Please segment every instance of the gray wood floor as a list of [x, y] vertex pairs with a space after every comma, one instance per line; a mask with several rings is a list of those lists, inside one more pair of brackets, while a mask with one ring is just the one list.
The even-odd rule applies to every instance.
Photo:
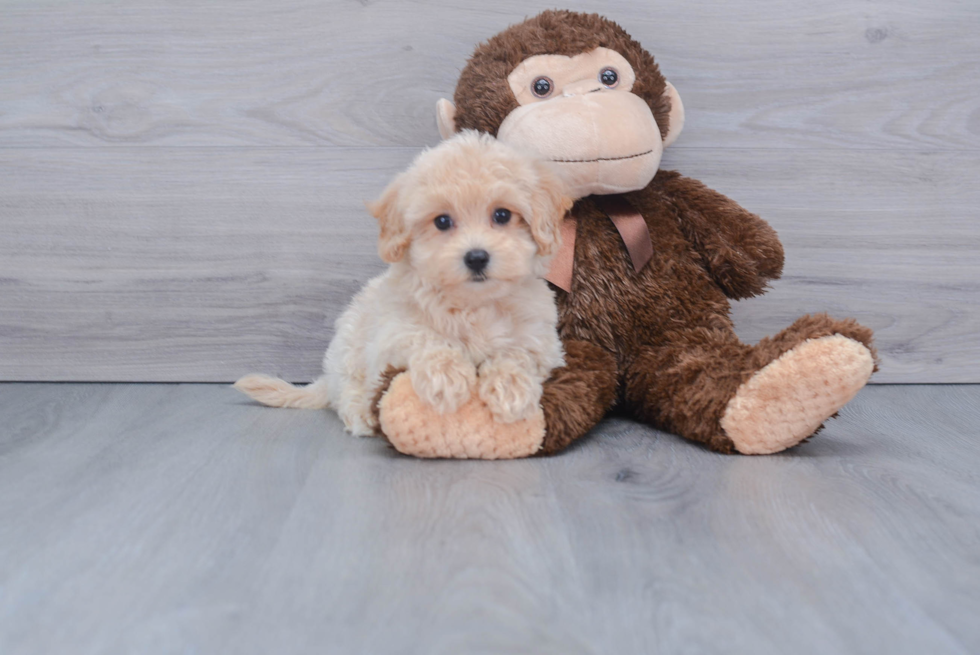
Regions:
[[0, 651], [6, 655], [46, 653], [597, 653], [977, 653], [980, 640], [980, 386], [879, 386], [865, 389], [821, 435], [790, 454], [757, 458], [721, 456], [622, 419], [609, 420], [581, 445], [556, 458], [507, 462], [420, 461], [402, 457], [377, 440], [346, 437], [330, 412], [273, 410], [252, 405], [227, 387], [203, 385], [0, 384]]
[[[303, 381], [315, 376], [335, 318], [358, 287], [379, 269], [373, 223], [362, 206], [423, 146], [438, 142], [433, 104], [452, 93], [460, 69], [476, 43], [554, 3], [550, 0], [300, 0], [160, 3], [143, 0], [0, 0], [0, 380], [229, 381], [256, 369]], [[662, 164], [704, 181], [772, 222], [787, 247], [787, 271], [768, 296], [736, 307], [737, 329], [750, 342], [781, 329], [802, 313], [821, 311], [854, 316], [876, 329], [883, 365], [876, 382], [980, 382], [980, 85], [980, 2], [959, 0], [794, 0], [703, 2], [684, 0], [567, 0], [565, 7], [608, 14], [651, 50], [684, 99], [688, 117], [684, 133]]]

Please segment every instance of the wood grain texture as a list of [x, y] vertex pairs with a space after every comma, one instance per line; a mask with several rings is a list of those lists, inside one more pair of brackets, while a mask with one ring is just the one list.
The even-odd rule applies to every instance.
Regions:
[[[187, 3], [4, 0], [0, 28], [0, 103], [0, 144], [10, 146], [121, 145], [423, 145], [435, 138], [434, 103], [452, 94], [458, 72], [476, 44], [509, 25], [554, 5], [546, 0], [461, 1], [267, 2], [262, 1]], [[980, 57], [974, 38], [980, 25], [980, 4], [958, 0], [884, 2], [780, 0], [704, 4], [664, 0], [653, 6], [633, 0], [566, 2], [566, 8], [600, 12], [618, 21], [653, 52], [683, 97], [692, 121], [678, 147], [787, 147], [976, 149], [980, 144]]]
[[[548, 5], [540, 2], [284, 2], [188, 3], [2, 0], [0, 9], [0, 380], [227, 381], [257, 369], [300, 381], [314, 377], [334, 319], [357, 288], [380, 268], [373, 243], [376, 229], [362, 207], [421, 146], [435, 144], [434, 102], [451, 93], [460, 68], [476, 42]], [[980, 5], [949, 0], [931, 3], [779, 0], [702, 5], [666, 0], [654, 10], [641, 2], [570, 3], [570, 8], [602, 12], [617, 20], [653, 51], [686, 100], [688, 125], [663, 165], [704, 181], [772, 222], [788, 248], [786, 275], [766, 297], [741, 303], [734, 309], [740, 334], [750, 342], [781, 329], [802, 313], [821, 311], [854, 316], [876, 328], [884, 363], [877, 382], [980, 382], [979, 207], [980, 53], [975, 46]]]
[[[409, 148], [287, 149], [156, 148], [152, 149], [30, 149], [0, 152], [0, 205], [6, 233], [0, 244], [0, 278], [5, 310], [0, 313], [0, 379], [29, 380], [230, 381], [250, 371], [264, 371], [300, 381], [315, 378], [336, 317], [364, 281], [381, 270], [374, 243], [376, 228], [363, 207], [416, 152]], [[980, 175], [980, 162], [967, 153], [908, 154], [900, 161], [882, 151], [774, 151], [747, 167], [737, 152], [671, 152], [665, 164], [700, 179], [763, 215], [780, 233], [789, 253], [786, 274], [768, 295], [736, 304], [737, 329], [750, 342], [779, 330], [803, 313], [823, 311], [855, 316], [877, 330], [884, 365], [876, 381], [974, 382], [980, 370], [980, 261], [976, 258], [980, 236], [974, 216], [980, 192], [969, 180]]]
[[142, 385], [0, 384], [0, 651], [8, 655], [56, 653], [462, 653], [863, 653], [966, 654], [980, 650], [980, 475], [980, 386], [869, 386], [818, 437], [788, 454], [756, 458], [720, 455], [625, 420], [608, 420], [578, 446], [555, 458], [506, 462], [421, 461], [402, 457], [377, 440], [349, 438], [331, 412], [273, 410], [250, 404], [230, 388], [196, 385]]

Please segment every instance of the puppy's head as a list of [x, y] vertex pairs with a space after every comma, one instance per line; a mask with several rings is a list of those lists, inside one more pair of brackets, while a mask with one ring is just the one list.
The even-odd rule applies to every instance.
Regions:
[[423, 280], [443, 288], [462, 287], [477, 296], [523, 278], [545, 275], [549, 260], [558, 248], [561, 221], [572, 203], [559, 177], [551, 169], [549, 164], [520, 153], [490, 136], [466, 130], [419, 155], [408, 170], [396, 177], [378, 200], [368, 206], [380, 223], [379, 254], [387, 263], [404, 262]]

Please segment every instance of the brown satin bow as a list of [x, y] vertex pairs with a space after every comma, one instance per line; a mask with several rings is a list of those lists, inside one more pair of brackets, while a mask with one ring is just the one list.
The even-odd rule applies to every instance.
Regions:
[[[653, 248], [648, 226], [640, 213], [621, 195], [592, 196], [599, 209], [608, 215], [617, 229], [629, 253], [635, 272], [639, 272], [652, 258]], [[561, 225], [562, 245], [552, 261], [550, 269], [545, 279], [565, 291], [570, 293], [574, 267], [574, 256], [577, 222], [573, 216], [567, 216]]]

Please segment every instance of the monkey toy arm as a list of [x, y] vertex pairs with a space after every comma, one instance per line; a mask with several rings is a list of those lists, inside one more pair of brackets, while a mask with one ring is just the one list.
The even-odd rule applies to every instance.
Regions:
[[707, 271], [730, 299], [742, 299], [762, 294], [769, 280], [778, 279], [782, 271], [784, 255], [782, 246], [775, 231], [762, 219], [746, 210], [727, 197], [708, 188], [696, 180], [684, 177], [674, 172], [660, 171], [652, 184], [659, 186], [666, 199], [677, 212], [680, 229], [699, 253]]

